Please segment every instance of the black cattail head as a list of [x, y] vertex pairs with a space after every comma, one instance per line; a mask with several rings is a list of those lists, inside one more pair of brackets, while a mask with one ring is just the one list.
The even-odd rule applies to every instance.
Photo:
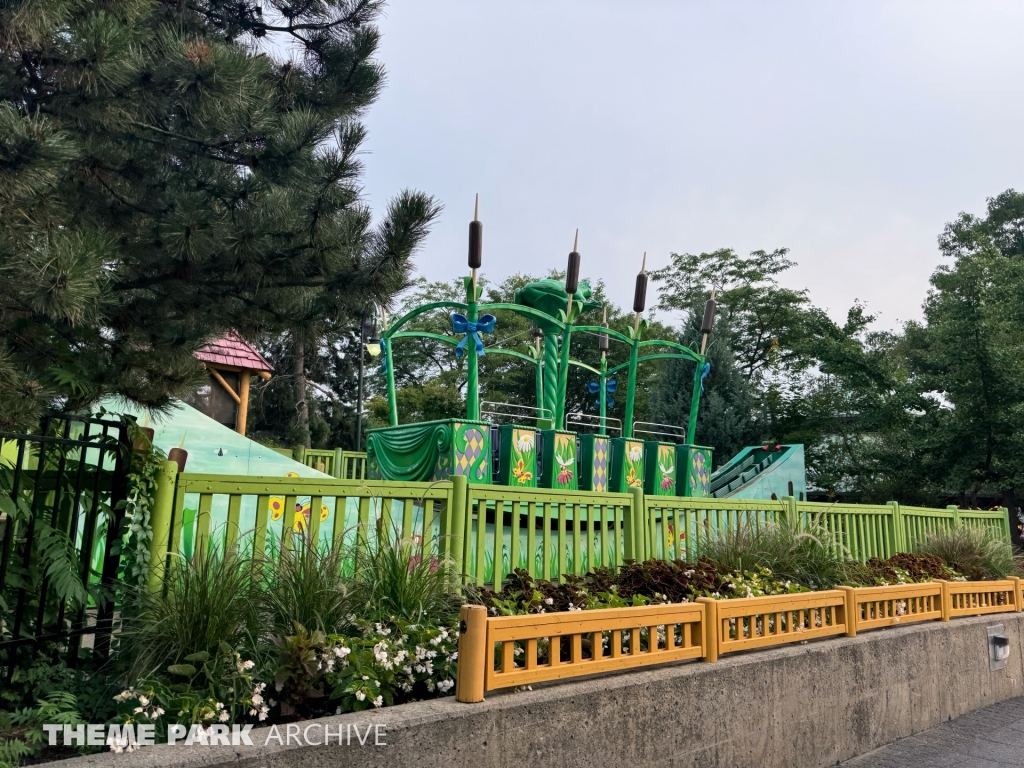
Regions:
[[482, 263], [482, 224], [478, 218], [478, 208], [479, 196], [477, 195], [475, 204], [474, 219], [469, 226], [469, 241], [468, 264], [471, 269], [477, 269], [481, 267]]
[[468, 263], [469, 267], [473, 269], [477, 269], [481, 267], [482, 261], [482, 223], [478, 221], [471, 221], [469, 227], [469, 240]]
[[706, 335], [712, 333], [716, 310], [716, 302], [713, 298], [706, 302], [701, 328], [701, 333]]
[[648, 281], [648, 276], [646, 272], [642, 272], [637, 275], [633, 306], [633, 311], [639, 313], [644, 311], [646, 300], [646, 293]]
[[577, 290], [578, 286], [580, 263], [581, 257], [579, 253], [576, 249], [578, 246], [578, 228], [577, 231], [573, 251], [569, 254], [565, 285], [566, 294], [573, 295]]

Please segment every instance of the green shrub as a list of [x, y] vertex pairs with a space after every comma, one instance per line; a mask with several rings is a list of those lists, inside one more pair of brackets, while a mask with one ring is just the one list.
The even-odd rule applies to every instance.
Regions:
[[767, 523], [755, 528], [748, 524], [734, 528], [712, 529], [707, 525], [700, 535], [699, 550], [705, 558], [732, 572], [755, 571], [759, 568], [767, 569], [774, 577], [783, 581], [792, 581], [813, 590], [830, 589], [843, 582], [846, 576], [844, 551], [825, 528], [813, 521], [807, 531], [801, 531], [787, 523]]
[[128, 679], [135, 680], [182, 662], [187, 656], [198, 653], [216, 654], [222, 643], [227, 643], [232, 649], [253, 648], [261, 625], [261, 569], [259, 564], [211, 548], [198, 550], [191, 559], [179, 558], [172, 560], [162, 592], [151, 592], [142, 587], [133, 594], [132, 618], [126, 621], [121, 640], [121, 656], [129, 661]]
[[371, 622], [401, 621], [412, 624], [428, 623], [453, 624], [462, 599], [449, 563], [422, 557], [411, 540], [403, 539], [395, 543], [381, 542], [358, 554], [349, 592], [349, 610], [354, 617]]
[[294, 546], [280, 551], [275, 562], [265, 564], [263, 568], [266, 578], [261, 593], [269, 633], [277, 637], [290, 635], [297, 624], [314, 631], [318, 630], [329, 633], [339, 631], [347, 622], [349, 595], [347, 581], [341, 575], [346, 558], [342, 548], [332, 548], [328, 545], [314, 546], [308, 537], [294, 542]]
[[986, 530], [961, 525], [956, 528], [928, 534], [916, 549], [919, 554], [930, 554], [942, 559], [945, 563], [971, 580], [992, 579], [1001, 579], [1024, 572], [1021, 566], [1021, 557], [1014, 555], [1011, 544]]

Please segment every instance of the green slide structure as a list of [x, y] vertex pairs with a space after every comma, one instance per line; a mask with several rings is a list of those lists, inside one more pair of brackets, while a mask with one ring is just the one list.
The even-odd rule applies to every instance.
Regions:
[[730, 461], [711, 475], [711, 497], [722, 498], [727, 497], [757, 499], [780, 498], [784, 496], [793, 496], [799, 500], [806, 500], [806, 485], [804, 447], [800, 444], [757, 446], [745, 448]]

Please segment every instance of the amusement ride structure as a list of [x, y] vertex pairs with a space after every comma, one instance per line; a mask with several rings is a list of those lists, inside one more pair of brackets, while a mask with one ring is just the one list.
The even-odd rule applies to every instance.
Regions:
[[[805, 495], [802, 446], [760, 446], [746, 449], [712, 476], [712, 448], [695, 444], [697, 414], [710, 366], [705, 355], [716, 312], [714, 290], [704, 309], [699, 351], [670, 340], [643, 338], [649, 323], [643, 319], [648, 281], [646, 257], [635, 282], [633, 326], [625, 334], [609, 328], [606, 318], [599, 326], [580, 321], [583, 314], [600, 309], [586, 280], [579, 280], [578, 235], [568, 259], [565, 282], [549, 279], [532, 282], [516, 291], [514, 303], [482, 303], [476, 274], [482, 263], [482, 228], [477, 209], [469, 226], [468, 276], [464, 277], [466, 302], [428, 302], [389, 322], [385, 315], [379, 341], [386, 380], [390, 426], [369, 431], [366, 445], [368, 478], [407, 481], [431, 481], [462, 474], [470, 483], [558, 489], [625, 492], [631, 487], [643, 487], [646, 494], [678, 496], [730, 496]], [[393, 358], [395, 341], [424, 337], [453, 346], [456, 357], [466, 356], [466, 417], [399, 425]], [[479, 359], [486, 351], [482, 334], [492, 333], [497, 321], [494, 313], [505, 309], [533, 322], [537, 342], [530, 355], [514, 350], [488, 347], [485, 354], [513, 356], [535, 367], [536, 375], [536, 405], [493, 403], [480, 401]], [[693, 388], [686, 428], [634, 420], [638, 367], [644, 361], [679, 358], [693, 363]], [[597, 395], [598, 415], [565, 412], [570, 365], [587, 369], [598, 378], [589, 384], [589, 393]], [[601, 360], [599, 369], [569, 357], [572, 333], [597, 333]], [[441, 309], [451, 312], [452, 336], [411, 329], [410, 322], [424, 314]], [[620, 373], [626, 373], [625, 412], [621, 422], [606, 413]], [[628, 361], [608, 369], [607, 358], [610, 341], [629, 345]]]

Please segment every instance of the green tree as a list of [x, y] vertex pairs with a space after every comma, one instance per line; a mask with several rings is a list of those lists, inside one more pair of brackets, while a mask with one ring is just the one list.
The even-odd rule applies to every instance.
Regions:
[[360, 198], [358, 152], [365, 135], [358, 117], [380, 92], [384, 69], [373, 59], [379, 36], [373, 23], [382, 5], [375, 0], [321, 0], [296, 6], [283, 0], [212, 0], [189, 4], [132, 0], [54, 3], [13, 0], [0, 7], [0, 367], [0, 426], [28, 426], [47, 405], [79, 407], [112, 392], [157, 409], [195, 385], [201, 373], [191, 351], [232, 326], [250, 337], [288, 333], [292, 341], [299, 432], [308, 429], [303, 418], [307, 351], [330, 339], [329, 325], [359, 312], [367, 303], [386, 304], [407, 282], [411, 256], [439, 208], [421, 193], [401, 192], [377, 226]]

